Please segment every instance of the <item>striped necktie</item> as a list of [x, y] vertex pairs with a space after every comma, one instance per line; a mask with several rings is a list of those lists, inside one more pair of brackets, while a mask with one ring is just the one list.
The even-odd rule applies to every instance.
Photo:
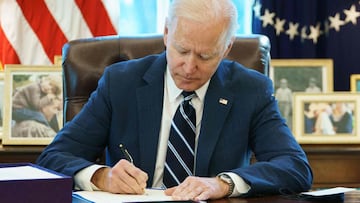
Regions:
[[192, 106], [191, 99], [196, 95], [195, 92], [187, 92], [183, 91], [182, 94], [184, 97], [183, 101], [180, 104], [173, 118], [171, 125], [166, 158], [164, 171], [164, 175], [163, 180], [164, 184], [167, 188], [175, 186], [179, 184], [188, 176], [193, 175], [194, 167], [194, 159], [196, 127], [196, 113], [194, 107]]

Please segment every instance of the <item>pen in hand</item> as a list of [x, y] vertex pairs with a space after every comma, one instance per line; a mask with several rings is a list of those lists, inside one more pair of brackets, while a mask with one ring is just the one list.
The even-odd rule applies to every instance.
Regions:
[[124, 146], [125, 145], [121, 144], [119, 146], [126, 159], [127, 160], [131, 163], [133, 163], [133, 159], [127, 150]]
[[[128, 161], [133, 164], [133, 159], [132, 157], [123, 144], [119, 144], [119, 146], [127, 161]], [[145, 189], [146, 183], [145, 186], [142, 187], [142, 193], [138, 193], [140, 194], [144, 194], [145, 193]]]

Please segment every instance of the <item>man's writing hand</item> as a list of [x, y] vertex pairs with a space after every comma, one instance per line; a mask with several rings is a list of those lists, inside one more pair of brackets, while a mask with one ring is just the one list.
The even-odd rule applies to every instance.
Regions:
[[198, 201], [210, 199], [218, 199], [226, 196], [229, 189], [229, 185], [220, 180], [216, 177], [212, 178], [199, 177], [189, 176], [178, 186], [167, 189], [165, 192], [166, 195], [172, 196], [173, 199], [178, 200], [191, 200]]
[[142, 194], [145, 192], [146, 184], [147, 178], [148, 180], [148, 175], [140, 169], [135, 166], [131, 163], [126, 160], [122, 159], [112, 168], [105, 167], [97, 170], [91, 178], [91, 182], [97, 186], [100, 190], [113, 193], [128, 194]]

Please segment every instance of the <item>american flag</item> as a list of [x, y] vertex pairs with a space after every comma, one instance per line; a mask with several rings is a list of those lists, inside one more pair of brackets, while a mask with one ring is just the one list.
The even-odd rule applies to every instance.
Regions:
[[348, 91], [350, 88], [350, 74], [360, 74], [358, 50], [360, 46], [360, 28], [359, 24], [360, 14], [360, 0], [295, 0], [291, 1], [287, 0], [255, 0], [253, 11], [253, 32], [267, 35], [270, 39], [271, 43], [271, 57], [279, 59], [286, 58], [330, 58], [334, 60], [334, 91]]
[[120, 9], [110, 9], [110, 7], [118, 6], [117, 1], [111, 0], [0, 0], [0, 68], [3, 69], [5, 64], [45, 65], [50, 65], [54, 63], [54, 57], [61, 54], [62, 46], [67, 42], [73, 39], [107, 35], [113, 35], [118, 33], [117, 20], [119, 19], [110, 17], [117, 15], [110, 15], [111, 11]]

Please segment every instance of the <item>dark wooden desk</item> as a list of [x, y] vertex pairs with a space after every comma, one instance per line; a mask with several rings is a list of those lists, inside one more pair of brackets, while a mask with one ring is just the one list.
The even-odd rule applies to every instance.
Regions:
[[0, 163], [21, 163], [19, 162], [28, 163], [35, 163], [35, 162], [37, 158], [43, 150], [45, 146], [4, 146], [0, 145]]
[[313, 188], [323, 188], [340, 186], [349, 187], [360, 188], [360, 145], [302, 145], [302, 147], [306, 153], [314, 175]]
[[[278, 195], [274, 196], [266, 196], [262, 197], [246, 198], [228, 198], [216, 200], [214, 200], [206, 201], [209, 203], [302, 203], [313, 203], [318, 203], [322, 201], [312, 201], [298, 200], [286, 198]], [[343, 202], [346, 203], [350, 202], [354, 203], [356, 202], [360, 202], [360, 191], [355, 191], [353, 192], [349, 192], [345, 194], [345, 198]], [[86, 201], [84, 201], [75, 197], [73, 197], [73, 203], [89, 203]]]
[[[314, 177], [313, 188], [324, 188], [340, 186], [360, 188], [360, 145], [301, 145], [306, 153], [313, 171]], [[0, 146], [0, 163], [7, 163], [26, 162], [35, 163], [36, 158], [38, 157], [44, 148], [44, 146]]]

